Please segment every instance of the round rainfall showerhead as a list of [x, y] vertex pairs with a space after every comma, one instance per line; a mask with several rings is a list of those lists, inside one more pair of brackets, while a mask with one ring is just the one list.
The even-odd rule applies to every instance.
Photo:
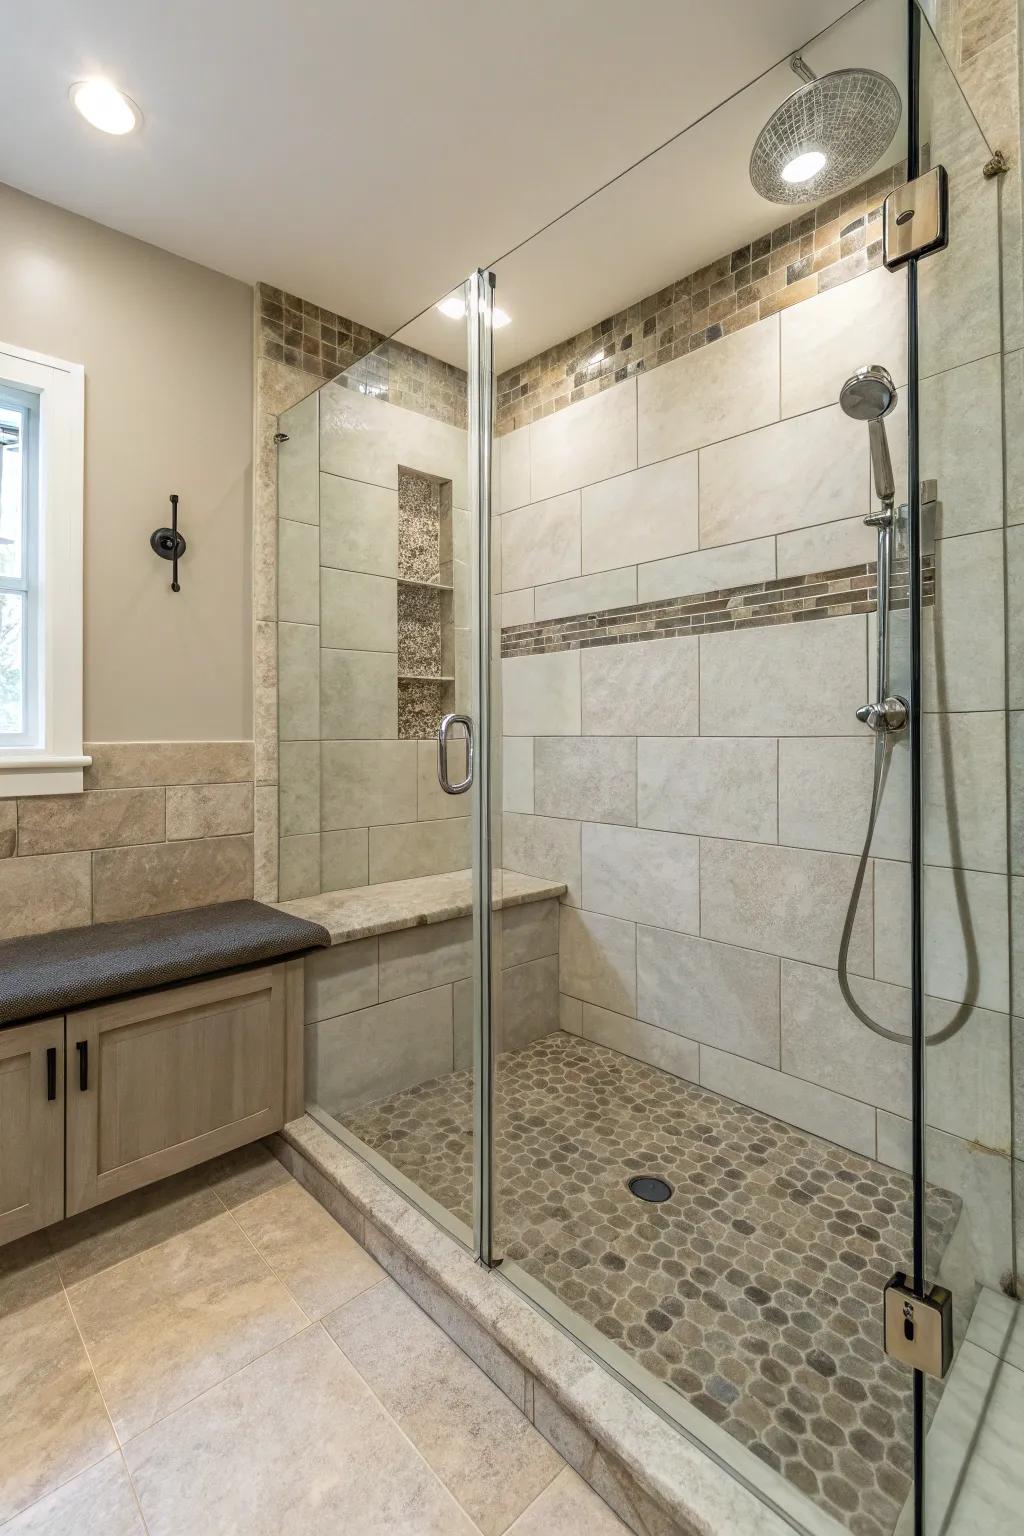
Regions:
[[883, 154], [896, 132], [902, 112], [900, 94], [888, 77], [869, 69], [841, 69], [817, 78], [797, 54], [790, 65], [805, 83], [780, 104], [758, 135], [750, 160], [750, 179], [756, 191], [768, 201], [786, 204], [811, 203], [837, 194], [864, 176]]

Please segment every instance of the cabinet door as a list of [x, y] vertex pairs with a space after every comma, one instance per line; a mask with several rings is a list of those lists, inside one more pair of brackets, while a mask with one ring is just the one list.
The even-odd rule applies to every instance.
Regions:
[[63, 1218], [64, 1212], [64, 1020], [60, 1018], [0, 1030], [0, 1243], [8, 1242]]
[[284, 1124], [285, 1012], [284, 966], [279, 965], [172, 988], [71, 1013], [67, 1019], [67, 1214], [83, 1210], [272, 1132]]

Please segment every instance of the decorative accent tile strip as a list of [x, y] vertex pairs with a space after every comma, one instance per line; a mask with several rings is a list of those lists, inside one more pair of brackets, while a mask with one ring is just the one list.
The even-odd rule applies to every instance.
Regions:
[[[876, 604], [876, 566], [874, 562], [819, 573], [783, 577], [759, 583], [665, 599], [552, 620], [506, 627], [502, 632], [502, 658], [510, 658], [569, 650], [806, 621], [874, 611]], [[895, 569], [892, 607], [909, 607], [909, 589], [904, 562], [902, 574]], [[934, 604], [934, 563], [926, 556], [923, 575], [923, 595], [926, 606]]]
[[496, 431], [499, 435], [543, 418], [635, 374], [648, 371], [870, 270], [881, 263], [881, 204], [888, 192], [907, 178], [902, 163], [705, 266], [499, 376], [497, 383]]

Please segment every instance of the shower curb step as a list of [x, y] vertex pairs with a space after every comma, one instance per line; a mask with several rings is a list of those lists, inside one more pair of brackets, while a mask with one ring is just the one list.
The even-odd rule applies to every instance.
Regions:
[[[465, 1249], [310, 1116], [302, 1116], [265, 1143], [282, 1164], [501, 1389], [557, 1451], [638, 1536], [792, 1536], [793, 1524], [641, 1399], [494, 1271], [479, 1266]], [[800, 1516], [816, 1531], [840, 1532], [838, 1524], [801, 1502]]]

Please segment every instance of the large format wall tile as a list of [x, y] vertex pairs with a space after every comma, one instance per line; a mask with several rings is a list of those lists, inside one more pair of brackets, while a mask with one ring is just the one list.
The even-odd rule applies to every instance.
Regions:
[[783, 416], [791, 416], [837, 402], [842, 385], [860, 367], [877, 363], [887, 368], [898, 387], [906, 383], [906, 284], [903, 272], [894, 275], [881, 267], [784, 310], [781, 317], [781, 395]]
[[531, 499], [537, 501], [624, 473], [637, 467], [637, 402], [636, 379], [630, 379], [574, 405], [572, 409], [555, 413], [533, 424], [530, 429]]
[[552, 899], [504, 909], [501, 918], [501, 944], [502, 966], [509, 967], [534, 959], [557, 954], [558, 946], [559, 911], [558, 903]]
[[716, 547], [640, 566], [638, 570], [638, 599], [644, 602], [717, 590], [733, 586], [769, 580], [776, 575], [776, 541], [772, 536], [759, 539]]
[[560, 736], [578, 734], [581, 726], [580, 652], [566, 651], [544, 655], [508, 659], [502, 662], [501, 673], [504, 731], [505, 736]]
[[1005, 705], [1004, 612], [1003, 595], [1004, 565], [1002, 532], [990, 531], [936, 542], [936, 605], [927, 611], [923, 634], [924, 709], [929, 710], [969, 711], [1002, 709]]
[[305, 959], [304, 1022], [310, 1024], [368, 1007], [380, 1002], [378, 962], [379, 940], [374, 937], [339, 944], [312, 952]]
[[739, 1057], [701, 1045], [701, 1084], [715, 1092], [749, 1105], [794, 1126], [872, 1158], [875, 1154], [875, 1110], [869, 1105]]
[[780, 534], [776, 540], [777, 575], [781, 576], [800, 575], [834, 570], [875, 561], [877, 556], [877, 534], [875, 529], [866, 526], [862, 516], [803, 528]]
[[278, 850], [278, 865], [276, 899], [283, 901], [319, 893], [321, 889], [321, 834], [318, 832], [280, 836]]
[[709, 635], [700, 639], [701, 685], [700, 717], [702, 733], [721, 736], [733, 735], [756, 736], [860, 735], [863, 731], [853, 712], [867, 698], [867, 649], [865, 615], [852, 615], [816, 621]]
[[924, 842], [926, 862], [998, 872], [1006, 869], [1006, 734], [1004, 713], [996, 710], [980, 713], [955, 713], [927, 716], [923, 720], [924, 806]]
[[564, 882], [567, 887], [567, 902], [579, 906], [582, 897], [581, 852], [581, 828], [579, 822], [531, 815], [507, 814], [503, 818], [502, 843], [502, 864], [509, 870]]
[[640, 1018], [669, 1031], [773, 1067], [779, 1067], [779, 960], [775, 956], [667, 931], [657, 927], [640, 926], [637, 933], [637, 1012]]
[[319, 1104], [331, 1114], [341, 1115], [360, 1105], [381, 1099], [453, 1070], [453, 1021], [451, 984], [430, 991], [414, 994], [309, 1026], [314, 1038], [312, 1047], [317, 1061], [317, 1092]]
[[495, 504], [499, 514], [527, 504], [531, 501], [530, 486], [530, 427], [526, 426], [501, 436], [496, 441], [496, 491]]
[[698, 548], [697, 503], [697, 455], [692, 453], [663, 461], [584, 488], [582, 499], [582, 544], [584, 573], [608, 570], [630, 563], [655, 561]]
[[398, 575], [398, 502], [397, 491], [324, 473], [320, 478], [320, 565], [392, 578]]
[[698, 883], [699, 850], [696, 838], [634, 828], [584, 823], [582, 833], [583, 879], [583, 907], [591, 911], [693, 933], [698, 932], [700, 919]]
[[581, 571], [581, 528], [580, 491], [575, 490], [523, 507], [504, 516], [495, 529], [496, 537], [500, 538], [502, 591], [512, 591], [579, 575]]
[[[911, 1047], [878, 1037], [853, 1015], [842, 995], [835, 970], [782, 961], [782, 1070], [857, 1098], [891, 1112], [909, 1117], [911, 1109]], [[927, 1123], [972, 1141], [1008, 1152], [1010, 1143], [1010, 1116], [1006, 1085], [1009, 1068], [1009, 1021], [1006, 1016], [979, 1009], [970, 1010], [962, 1028], [948, 1040], [927, 1050]], [[859, 1005], [885, 1028], [909, 1036], [911, 1014], [909, 989], [856, 977], [851, 987]], [[926, 1001], [926, 1026], [930, 1034], [951, 1022], [957, 1013], [956, 1005], [933, 998]]]
[[849, 419], [838, 405], [776, 423], [700, 450], [700, 541], [702, 548], [765, 536], [804, 527], [868, 514], [868, 440], [862, 424]]
[[468, 444], [466, 431], [334, 383], [320, 391], [320, 466], [323, 471], [397, 491], [399, 466], [452, 481], [454, 506], [466, 507]]
[[[828, 966], [836, 965], [842, 928], [852, 888], [856, 862], [853, 857], [757, 844], [701, 839], [701, 934], [706, 937]], [[872, 905], [870, 883], [864, 884], [850, 952], [851, 968], [861, 974], [872, 974]]]
[[139, 742], [89, 743], [82, 750], [93, 759], [84, 772], [85, 789], [105, 789], [155, 785], [251, 781], [253, 776], [253, 744], [249, 741], [172, 742]]
[[324, 892], [355, 888], [368, 883], [368, 828], [323, 831], [320, 838], [320, 889]]
[[585, 1002], [582, 1006], [581, 1024], [583, 1037], [647, 1063], [680, 1078], [694, 1082], [699, 1082], [699, 1047], [695, 1042], [666, 1030]]
[[414, 822], [417, 817], [417, 743], [413, 741], [325, 741], [320, 746], [323, 787], [321, 817], [323, 830]]
[[636, 602], [637, 594], [636, 567], [631, 566], [620, 569], [607, 571], [539, 586], [535, 590], [535, 616], [537, 621], [550, 620], [586, 612], [629, 606]]
[[[1007, 942], [1007, 884], [1005, 876], [931, 866], [924, 869], [924, 972], [926, 993], [1006, 1013], [1009, 1007], [1009, 958]], [[874, 872], [876, 973], [879, 978], [905, 986], [910, 984], [910, 865], [876, 859]]]
[[[450, 795], [442, 790], [438, 778], [438, 744], [436, 736], [431, 739], [418, 741], [417, 773], [418, 777], [417, 795], [418, 817], [419, 821], [437, 821], [450, 818], [467, 817], [470, 813], [470, 795]], [[449, 739], [447, 753], [449, 775], [452, 782], [459, 782], [466, 777], [467, 756], [465, 739], [457, 739], [453, 732]]]
[[172, 786], [167, 788], [166, 827], [168, 840], [225, 836], [253, 832], [253, 787], [250, 783], [200, 786]]
[[20, 855], [39, 855], [113, 846], [161, 841], [165, 836], [164, 791], [157, 787], [125, 790], [91, 791], [75, 795], [26, 797], [20, 800], [18, 808], [18, 849]]
[[702, 737], [638, 739], [638, 825], [678, 832], [768, 842], [777, 841], [777, 743], [775, 739]]
[[504, 811], [530, 814], [534, 813], [534, 739], [530, 737], [504, 737], [502, 745], [502, 807]]
[[468, 917], [384, 934], [380, 940], [380, 1002], [417, 992], [423, 992], [473, 975], [473, 920]]
[[[993, 355], [920, 381], [920, 458], [922, 478], [936, 479], [940, 507], [938, 532], [943, 538], [1001, 527], [1003, 503], [1003, 427], [999, 355]], [[894, 469], [905, 461], [906, 438], [897, 425], [906, 419], [901, 410], [893, 422]]]
[[325, 740], [386, 740], [398, 737], [398, 716], [397, 656], [395, 652], [325, 649], [320, 651], [320, 735]]
[[696, 638], [682, 637], [668, 640], [590, 647], [580, 653], [582, 684], [582, 722], [584, 734], [597, 736], [696, 735], [698, 728], [698, 642]]
[[753, 430], [779, 418], [779, 317], [771, 317], [638, 377], [638, 436], [640, 465], [687, 452], [713, 442]]
[[[860, 739], [852, 737], [782, 738], [779, 743], [779, 843], [789, 846], [859, 854], [865, 839], [872, 789], [874, 743], [867, 733]], [[900, 790], [891, 760], [882, 806], [888, 808], [899, 796]], [[891, 846], [880, 834], [876, 831], [875, 848], [883, 848], [893, 857], [910, 856], [907, 848]]]
[[321, 829], [320, 765], [321, 743], [314, 741], [281, 742], [279, 750], [280, 795], [279, 799], [281, 836], [316, 833]]
[[320, 732], [320, 633], [317, 625], [281, 623], [277, 626], [278, 646], [278, 711], [277, 730], [281, 741], [318, 739]]
[[636, 985], [636, 927], [633, 923], [564, 906], [561, 910], [559, 960], [559, 983], [561, 992], [619, 1013], [635, 1015]]
[[559, 964], [557, 955], [552, 954], [505, 968], [502, 972], [502, 1001], [500, 1027], [500, 1050], [519, 1050], [559, 1028]]
[[636, 762], [636, 744], [633, 738], [617, 737], [608, 738], [572, 736], [568, 737], [537, 737], [534, 750], [535, 780], [535, 808], [538, 815], [559, 816], [635, 826], [637, 801]]
[[279, 517], [315, 525], [319, 520], [317, 473], [318, 458], [319, 396], [314, 392], [281, 414], [278, 426], [281, 433], [286, 434], [286, 440], [278, 443], [276, 457], [277, 485], [276, 492]]
[[316, 625], [319, 621], [319, 531], [315, 525], [281, 519], [278, 526], [278, 618], [282, 621]]
[[464, 816], [436, 821], [419, 821], [409, 824], [371, 825], [369, 832], [369, 878], [371, 884], [413, 878], [468, 868], [471, 862], [470, 839], [470, 817]]
[[93, 921], [100, 922], [149, 915], [226, 901], [251, 898], [253, 886], [253, 841], [251, 836], [227, 836], [190, 841], [101, 850], [93, 854]]
[[325, 646], [341, 649], [393, 652], [397, 651], [397, 582], [388, 578], [325, 568], [321, 572], [320, 603], [321, 642]]

